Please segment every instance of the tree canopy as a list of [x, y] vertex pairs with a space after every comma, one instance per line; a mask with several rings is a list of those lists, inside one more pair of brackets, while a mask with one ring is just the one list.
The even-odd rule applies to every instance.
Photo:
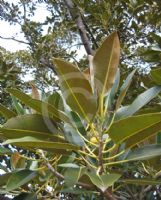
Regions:
[[[161, 119], [160, 108], [161, 74], [160, 63], [161, 41], [160, 33], [161, 19], [161, 5], [159, 0], [114, 0], [110, 1], [104, 0], [27, 0], [13, 1], [1, 0], [0, 5], [0, 19], [13, 26], [19, 26], [24, 39], [19, 39], [18, 35], [9, 37], [0, 34], [0, 38], [8, 42], [12, 40], [26, 45], [26, 49], [13, 52], [8, 51], [1, 46], [0, 51], [0, 110], [1, 116], [0, 137], [1, 141], [0, 154], [2, 160], [0, 167], [5, 173], [0, 176], [0, 192], [3, 196], [8, 193], [15, 199], [94, 199], [161, 199], [160, 183], [161, 127], [160, 123]], [[43, 21], [35, 21], [34, 17], [40, 6], [47, 11]], [[29, 82], [25, 79], [26, 74], [32, 74], [33, 81]]]

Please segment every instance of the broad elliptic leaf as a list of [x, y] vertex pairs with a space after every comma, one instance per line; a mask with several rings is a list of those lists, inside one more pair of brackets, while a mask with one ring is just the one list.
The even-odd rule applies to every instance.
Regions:
[[120, 93], [116, 103], [116, 110], [119, 108], [123, 100], [130, 85], [133, 77], [136, 70], [133, 70], [127, 77], [120, 89]]
[[90, 121], [93, 117], [96, 112], [96, 99], [93, 94], [91, 86], [88, 80], [85, 76], [79, 69], [78, 67], [74, 65], [69, 62], [59, 59], [54, 59], [54, 63], [59, 77], [61, 90], [64, 97], [64, 98], [73, 111], [77, 112], [82, 118], [88, 121]]
[[98, 92], [100, 95], [104, 95], [112, 86], [114, 82], [116, 73], [118, 68], [120, 55], [120, 46], [119, 39], [117, 33], [118, 32], [113, 32], [109, 37], [108, 36], [100, 47], [96, 52], [93, 59], [94, 74], [95, 80], [95, 85], [97, 88]]
[[[153, 132], [153, 126], [161, 122], [161, 113], [149, 113], [151, 114], [139, 115], [135, 116], [126, 118], [115, 122], [113, 123], [108, 132], [109, 135], [112, 140], [116, 143], [120, 143], [126, 139], [127, 139], [139, 133], [140, 132], [148, 130], [149, 131], [151, 127], [151, 134], [155, 134]], [[158, 126], [158, 131], [160, 130], [160, 126]]]
[[65, 183], [68, 187], [72, 187], [73, 186], [77, 183], [79, 179], [81, 174], [81, 169], [83, 168], [78, 167], [80, 168], [67, 168], [64, 174], [64, 179]]
[[161, 154], [161, 144], [151, 144], [153, 145], [148, 145], [138, 148], [134, 149], [127, 155], [126, 160], [131, 161], [146, 160], [148, 160], [154, 157], [160, 156]]
[[110, 174], [98, 175], [94, 173], [87, 173], [87, 174], [94, 185], [95, 185], [104, 192], [107, 188], [113, 185], [121, 176], [120, 174]]
[[157, 68], [159, 69], [154, 69], [150, 71], [150, 74], [153, 81], [155, 81], [156, 84], [161, 85], [161, 68]]
[[[15, 129], [28, 130], [40, 132], [46, 132], [51, 133], [53, 130], [53, 133], [57, 133], [58, 131], [56, 127], [56, 125], [53, 119], [43, 116], [39, 114], [28, 114], [24, 115], [19, 115], [16, 117], [9, 119], [3, 126], [4, 129]], [[50, 127], [49, 125], [50, 122]]]
[[12, 173], [12, 174], [8, 180], [6, 188], [7, 191], [11, 191], [16, 189], [22, 186], [27, 183], [33, 179], [37, 176], [37, 172], [35, 171], [33, 171], [25, 169], [26, 170], [17, 171]]
[[70, 122], [68, 118], [64, 113], [60, 111], [52, 105], [42, 101], [35, 99], [33, 99], [28, 95], [24, 93], [19, 90], [15, 89], [7, 89], [7, 91], [17, 98], [22, 102], [26, 104], [29, 107], [33, 109], [38, 112], [43, 114], [43, 116], [49, 116], [54, 118], [54, 120], [59, 121], [61, 120], [64, 121], [68, 123]]
[[67, 143], [55, 142], [50, 142], [42, 140], [37, 139], [33, 137], [22, 137], [24, 138], [12, 139], [7, 140], [2, 144], [11, 144], [25, 148], [26, 147], [30, 147], [34, 149], [42, 149], [46, 150], [46, 149], [53, 152], [57, 150], [78, 150], [79, 148], [78, 146], [71, 144]]
[[9, 181], [8, 180], [12, 174], [10, 171], [9, 173], [7, 173], [0, 175], [0, 186], [7, 185], [5, 184]]
[[16, 116], [16, 113], [15, 113], [7, 108], [1, 104], [0, 105], [0, 114], [6, 118], [7, 119], [9, 119]]
[[159, 94], [160, 91], [161, 93], [161, 86], [155, 86], [147, 90], [141, 94], [135, 99], [131, 105], [121, 108], [120, 108], [116, 114], [115, 119], [116, 120], [122, 119], [133, 115], [135, 113], [141, 108], [154, 98]]
[[65, 124], [64, 127], [64, 136], [69, 143], [77, 145], [83, 147], [85, 145], [84, 141], [79, 133], [79, 131], [68, 124]]
[[29, 130], [15, 129], [10, 129], [0, 128], [0, 138], [8, 139], [12, 139], [24, 137], [29, 136], [34, 137], [41, 140], [51, 141], [58, 142], [63, 142], [65, 141], [63, 137], [58, 135], [59, 134], [52, 134], [48, 132], [49, 133], [43, 132], [33, 131]]

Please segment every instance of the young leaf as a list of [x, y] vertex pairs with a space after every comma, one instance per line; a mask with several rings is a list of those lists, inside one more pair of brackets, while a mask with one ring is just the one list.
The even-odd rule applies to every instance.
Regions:
[[111, 88], [114, 82], [115, 78], [115, 77], [119, 63], [120, 51], [120, 46], [119, 39], [117, 33], [118, 32], [113, 32], [103, 43], [94, 56], [93, 61], [94, 72], [95, 80], [95, 86], [97, 87], [98, 93], [102, 96]]
[[33, 171], [32, 171], [25, 169], [26, 170], [17, 171], [12, 173], [12, 174], [8, 180], [6, 188], [7, 191], [11, 191], [16, 189], [24, 185], [33, 179], [37, 176], [37, 172]]
[[93, 117], [96, 112], [96, 100], [93, 95], [91, 86], [89, 82], [81, 71], [77, 67], [70, 63], [60, 59], [54, 59], [54, 64], [55, 62], [57, 72], [60, 80], [60, 84], [62, 91], [62, 93], [67, 103], [71, 108], [72, 110], [76, 112], [82, 117], [88, 121], [90, 121]]

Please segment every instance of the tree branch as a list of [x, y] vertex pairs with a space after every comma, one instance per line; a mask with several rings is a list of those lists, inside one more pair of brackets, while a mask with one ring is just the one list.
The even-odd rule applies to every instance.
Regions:
[[6, 37], [0, 36], [1, 39], [10, 40], [11, 40], [21, 43], [28, 45], [30, 45], [30, 43], [17, 39], [13, 37]]
[[90, 41], [87, 35], [86, 27], [85, 26], [82, 19], [81, 15], [79, 11], [76, 7], [72, 1], [73, 0], [64, 0], [65, 3], [73, 20], [77, 21], [76, 22], [77, 27], [79, 31], [82, 42], [86, 51], [88, 55], [93, 55], [93, 50], [91, 48]]

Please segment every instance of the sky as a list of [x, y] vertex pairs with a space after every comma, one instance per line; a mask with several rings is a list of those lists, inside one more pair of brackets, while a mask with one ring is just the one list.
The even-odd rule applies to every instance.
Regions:
[[[25, 41], [24, 36], [21, 32], [20, 26], [18, 25], [10, 25], [8, 22], [4, 21], [0, 21], [0, 36], [5, 37], [15, 37], [17, 39]], [[18, 50], [22, 50], [27, 48], [27, 45], [11, 40], [0, 39], [0, 46], [4, 47], [7, 50], [14, 52]], [[44, 22], [44, 19], [45, 21], [47, 15], [49, 15], [49, 13], [46, 8], [43, 5], [39, 6], [38, 6], [34, 17], [32, 17], [32, 20], [38, 22]], [[20, 0], [8, 0], [9, 3], [16, 3]]]

